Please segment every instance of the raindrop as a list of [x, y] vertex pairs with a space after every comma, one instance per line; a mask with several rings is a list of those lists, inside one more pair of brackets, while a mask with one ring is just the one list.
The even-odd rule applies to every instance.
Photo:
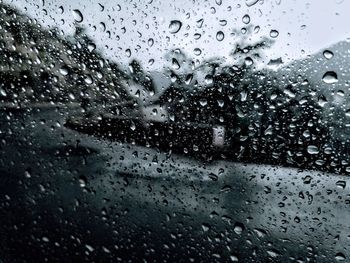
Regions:
[[279, 256], [281, 254], [276, 250], [272, 250], [274, 249], [270, 250], [267, 250], [267, 253], [270, 257], [275, 258]]
[[244, 231], [244, 225], [242, 223], [238, 222], [236, 222], [234, 226], [234, 232], [239, 235], [243, 233], [242, 232]]
[[345, 189], [346, 185], [346, 182], [342, 180], [340, 180], [336, 182], [336, 184], [339, 188], [344, 189]]
[[197, 27], [200, 28], [203, 26], [204, 20], [205, 19], [198, 19], [200, 20], [196, 21]]
[[0, 86], [0, 95], [4, 97], [8, 96], [7, 95], [6, 91], [2, 88]]
[[312, 155], [318, 154], [319, 152], [319, 151], [318, 147], [313, 145], [309, 145], [307, 148], [307, 152]]
[[88, 46], [88, 50], [91, 52], [95, 50], [96, 49], [96, 45], [93, 43], [89, 43]]
[[332, 84], [338, 82], [337, 74], [333, 71], [329, 71], [325, 73], [322, 78], [323, 82], [327, 83], [328, 84]]
[[222, 4], [222, 0], [215, 0], [216, 4], [220, 6]]
[[202, 226], [203, 231], [205, 232], [209, 231], [210, 227], [208, 224], [203, 223]]
[[92, 84], [93, 82], [93, 80], [91, 76], [87, 75], [85, 79], [84, 80], [86, 84]]
[[81, 23], [83, 20], [83, 16], [81, 12], [79, 11], [81, 10], [75, 9], [73, 11], [74, 20], [79, 23]]
[[31, 172], [30, 174], [29, 170], [26, 170], [24, 174], [26, 178], [31, 178]]
[[270, 37], [273, 38], [277, 38], [279, 34], [280, 33], [276, 30], [271, 30], [270, 33]]
[[253, 60], [249, 57], [245, 58], [245, 62], [244, 60], [246, 66], [251, 66], [253, 64]]
[[200, 48], [195, 48], [194, 50], [194, 54], [197, 56], [201, 55], [202, 52]]
[[201, 38], [201, 34], [197, 33], [195, 33], [194, 36], [195, 40], [199, 40], [197, 39]]
[[334, 55], [333, 52], [330, 51], [330, 50], [326, 50], [323, 52], [323, 56], [327, 59], [331, 59]]
[[245, 14], [242, 18], [242, 22], [245, 24], [249, 24], [250, 22], [250, 16], [246, 14], [246, 16]]
[[63, 6], [60, 6], [59, 8], [60, 14], [63, 14], [64, 12], [64, 10]]
[[152, 47], [154, 43], [154, 42], [153, 38], [149, 38], [151, 39], [148, 39], [148, 43], [149, 47]]
[[218, 31], [216, 35], [216, 39], [219, 41], [222, 41], [224, 38], [224, 33], [222, 31]]
[[250, 7], [256, 4], [259, 0], [246, 0], [246, 4], [249, 8]]
[[207, 104], [207, 100], [205, 99], [200, 99], [199, 102], [201, 106], [206, 106]]
[[169, 25], [169, 30], [171, 34], [175, 34], [179, 32], [182, 26], [182, 23], [180, 21], [176, 20], [172, 20]]
[[219, 23], [222, 27], [223, 26], [227, 25], [227, 20], [220, 20]]
[[335, 257], [336, 261], [344, 261], [346, 258], [344, 254], [340, 252], [338, 253], [337, 253]]
[[181, 66], [180, 65], [178, 61], [174, 58], [172, 60], [172, 68], [176, 70], [180, 69]]
[[64, 66], [65, 67], [60, 68], [59, 70], [60, 74], [64, 76], [68, 75], [68, 68]]
[[346, 109], [345, 115], [348, 117], [350, 117], [350, 109], [348, 109], [347, 111]]
[[86, 187], [87, 183], [87, 181], [85, 177], [83, 176], [82, 175], [79, 179], [79, 184], [81, 188], [82, 186], [82, 188]]

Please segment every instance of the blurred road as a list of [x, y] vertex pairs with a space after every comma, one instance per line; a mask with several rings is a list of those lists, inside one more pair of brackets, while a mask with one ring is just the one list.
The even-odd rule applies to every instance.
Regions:
[[0, 112], [0, 259], [4, 262], [119, 262], [160, 262], [227, 262], [231, 261], [248, 262], [349, 262], [350, 234], [350, 183], [347, 177], [287, 168], [217, 161], [209, 164], [175, 155], [168, 157], [154, 149], [104, 141], [63, 128], [64, 119], [75, 110], [52, 108], [37, 108], [23, 111]]

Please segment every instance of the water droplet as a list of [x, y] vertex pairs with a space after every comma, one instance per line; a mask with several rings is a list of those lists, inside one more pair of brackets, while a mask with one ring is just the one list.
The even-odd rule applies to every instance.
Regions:
[[24, 174], [26, 178], [31, 178], [31, 172], [30, 174], [29, 170], [26, 170]]
[[267, 250], [267, 253], [270, 257], [275, 258], [279, 256], [280, 254], [277, 250], [271, 249], [273, 250]]
[[87, 181], [85, 177], [83, 176], [82, 175], [79, 179], [79, 183], [80, 187], [83, 187], [81, 188], [86, 187], [87, 183]]
[[175, 34], [179, 32], [182, 26], [182, 23], [180, 21], [176, 20], [172, 20], [169, 25], [169, 30], [171, 34]]
[[149, 38], [151, 39], [148, 39], [148, 43], [149, 47], [152, 47], [154, 43], [154, 42], [153, 38]]
[[222, 27], [223, 26], [227, 25], [227, 20], [220, 20], [219, 23]]
[[244, 225], [242, 223], [238, 222], [237, 221], [234, 225], [234, 232], [239, 235], [243, 233], [242, 232], [244, 231]]
[[256, 4], [259, 0], [246, 0], [246, 4], [249, 8], [250, 7]]
[[197, 39], [201, 38], [201, 34], [197, 33], [195, 33], [194, 36], [195, 40], [199, 40]]
[[204, 20], [205, 19], [198, 19], [200, 20], [196, 21], [196, 24], [198, 28], [201, 28], [203, 26]]
[[81, 12], [79, 11], [81, 10], [75, 9], [73, 11], [74, 20], [79, 23], [81, 23], [83, 20], [83, 16]]
[[250, 22], [250, 16], [246, 14], [246, 16], [245, 14], [242, 18], [242, 22], [245, 24], [249, 24]]
[[224, 38], [225, 37], [223, 32], [222, 31], [218, 31], [216, 35], [216, 39], [219, 41], [222, 41]]
[[93, 43], [89, 43], [88, 46], [88, 50], [91, 52], [95, 50], [96, 49], [96, 45]]
[[331, 59], [334, 55], [333, 52], [330, 51], [330, 50], [326, 50], [323, 52], [323, 56], [327, 59]]
[[64, 10], [63, 6], [60, 6], [59, 8], [60, 14], [63, 14], [64, 12]]
[[68, 68], [64, 66], [65, 67], [60, 68], [59, 70], [60, 74], [64, 76], [68, 75]]
[[340, 252], [338, 252], [335, 257], [336, 260], [339, 261], [344, 261], [346, 258], [344, 254]]
[[277, 38], [279, 34], [280, 33], [276, 30], [271, 30], [270, 33], [270, 37], [273, 38]]
[[329, 71], [325, 73], [322, 78], [323, 82], [327, 83], [328, 84], [332, 84], [338, 82], [337, 74], [333, 71]]
[[336, 184], [339, 188], [344, 189], [345, 189], [346, 185], [346, 182], [342, 180], [340, 180], [336, 182]]
[[203, 231], [206, 232], [210, 230], [210, 226], [207, 224], [203, 223], [202, 226]]
[[206, 106], [207, 104], [207, 100], [205, 99], [200, 99], [199, 102], [201, 106]]
[[312, 155], [318, 154], [319, 152], [319, 151], [318, 147], [313, 145], [309, 145], [307, 148], [307, 152]]
[[86, 84], [92, 84], [93, 82], [93, 80], [91, 76], [87, 75], [84, 80]]
[[4, 97], [8, 96], [7, 95], [6, 91], [2, 88], [0, 86], [0, 95]]
[[197, 56], [201, 55], [202, 52], [201, 49], [197, 48], [194, 49], [194, 54]]
[[245, 58], [245, 61], [244, 62], [246, 66], [251, 66], [253, 64], [253, 60], [249, 57]]

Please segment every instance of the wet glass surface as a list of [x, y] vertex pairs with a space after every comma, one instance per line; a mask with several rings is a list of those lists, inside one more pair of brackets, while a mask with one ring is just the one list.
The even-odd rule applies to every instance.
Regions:
[[278, 0], [214, 1], [94, 1], [18, 1], [0, 1], [0, 262], [349, 262], [350, 233], [348, 224], [350, 197], [348, 177], [350, 172], [349, 139], [350, 114], [349, 93], [349, 74], [350, 48], [347, 10], [350, 6], [346, 1], [331, 1], [326, 4], [316, 0], [304, 2]]

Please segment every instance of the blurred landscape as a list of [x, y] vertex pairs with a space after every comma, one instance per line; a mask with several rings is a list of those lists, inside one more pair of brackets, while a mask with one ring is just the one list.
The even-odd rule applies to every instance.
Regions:
[[[174, 151], [209, 160], [215, 157], [246, 162], [276, 164], [348, 174], [348, 130], [350, 113], [347, 97], [349, 82], [347, 65], [350, 45], [347, 41], [338, 43], [303, 60], [284, 65], [282, 59], [271, 60], [265, 70], [254, 67], [264, 51], [273, 47], [273, 41], [268, 38], [249, 44], [246, 38], [237, 43], [232, 52], [235, 64], [228, 64], [218, 57], [197, 65], [179, 49], [170, 51], [168, 55], [169, 66], [164, 65], [164, 72], [145, 72], [136, 60], [131, 61], [128, 69], [122, 69], [118, 64], [102, 57], [93, 42], [77, 23], [75, 35], [66, 39], [60, 36], [57, 30], [45, 30], [35, 21], [2, 3], [1, 34], [1, 53], [4, 58], [1, 62], [1, 105], [8, 108], [24, 108], [39, 104], [56, 105], [81, 105], [83, 113], [68, 119], [81, 118], [68, 124], [71, 128], [97, 136], [157, 147], [168, 152]], [[225, 128], [225, 149], [213, 149], [210, 128]], [[195, 133], [190, 129], [203, 130], [201, 139], [194, 139]], [[187, 137], [192, 143], [181, 143], [176, 141], [177, 136], [183, 141]], [[170, 140], [169, 129], [178, 131]], [[155, 126], [150, 128], [145, 126], [145, 122]]]
[[163, 70], [149, 71], [136, 59], [131, 59], [128, 67], [105, 57], [79, 23], [80, 13], [75, 10], [76, 28], [74, 36], [65, 36], [57, 29], [46, 29], [39, 22], [0, 2], [0, 161], [0, 262], [257, 262], [346, 262], [350, 255], [349, 214], [350, 194], [348, 190], [349, 158], [349, 127], [350, 123], [349, 82], [350, 43], [346, 41], [337, 43], [303, 59], [286, 64], [281, 57], [268, 60], [266, 67], [259, 66], [267, 49], [275, 48], [273, 38], [266, 37], [255, 42], [248, 37], [256, 28], [248, 25], [246, 35], [238, 35], [229, 59], [217, 56], [200, 63], [179, 48], [167, 52]]

